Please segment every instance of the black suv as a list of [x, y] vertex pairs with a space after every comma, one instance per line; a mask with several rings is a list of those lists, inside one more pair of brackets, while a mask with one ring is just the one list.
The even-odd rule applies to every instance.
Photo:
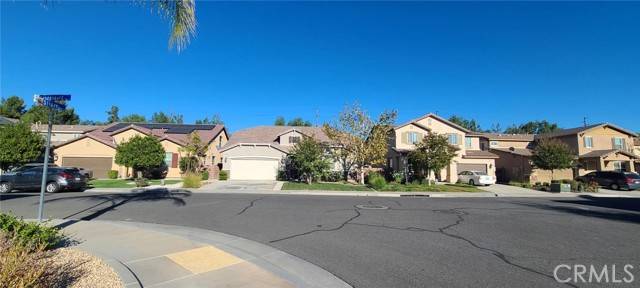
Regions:
[[598, 185], [609, 188], [615, 190], [623, 189], [630, 190], [640, 189], [640, 175], [632, 172], [603, 171], [602, 171], [598, 171], [589, 173], [583, 176], [578, 177], [577, 180], [586, 183], [594, 181], [598, 183]]
[[[41, 164], [40, 166], [23, 166], [0, 175], [0, 193], [6, 193], [14, 190], [31, 190], [36, 191], [40, 188], [42, 177], [43, 168]], [[49, 166], [47, 171], [46, 192], [52, 193], [64, 190], [72, 190], [85, 191], [87, 184], [87, 180], [86, 176], [81, 174], [77, 168], [59, 167]]]

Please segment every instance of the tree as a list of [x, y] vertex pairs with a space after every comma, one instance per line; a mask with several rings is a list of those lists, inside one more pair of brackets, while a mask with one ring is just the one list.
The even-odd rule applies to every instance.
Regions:
[[278, 116], [275, 121], [274, 124], [276, 126], [285, 126], [285, 118], [281, 116]]
[[209, 120], [208, 116], [201, 120], [197, 120], [196, 119], [195, 124], [207, 124], [220, 125], [224, 124], [219, 114], [214, 114]]
[[340, 114], [338, 121], [332, 124], [323, 124], [323, 130], [327, 136], [331, 139], [333, 147], [329, 150], [333, 158], [341, 164], [345, 180], [352, 168], [358, 172], [360, 184], [364, 184], [364, 172], [367, 167], [384, 164], [385, 159], [388, 151], [389, 130], [395, 121], [396, 115], [396, 111], [386, 111], [380, 114], [376, 120], [371, 119], [367, 113], [357, 103], [350, 107], [348, 105]]
[[184, 153], [185, 153], [185, 157], [182, 159], [189, 159], [183, 162], [181, 158], [180, 166], [184, 166], [185, 167], [180, 167], [183, 172], [188, 173], [196, 173], [202, 161], [202, 158], [206, 157], [207, 148], [207, 144], [202, 141], [198, 133], [194, 131], [195, 132], [190, 133], [186, 142], [184, 146], [179, 150]]
[[[37, 106], [33, 105], [25, 114], [22, 115], [21, 119], [22, 121], [30, 124], [39, 122], [42, 123], [48, 123], [49, 116], [49, 108], [42, 106]], [[80, 118], [75, 112], [74, 108], [68, 108], [61, 111], [55, 111], [54, 113], [53, 124], [75, 125], [80, 123]]]
[[25, 105], [23, 99], [17, 96], [12, 96], [0, 99], [0, 116], [6, 116], [4, 117], [19, 119], [25, 112]]
[[556, 139], [545, 139], [547, 138], [538, 140], [536, 147], [534, 149], [533, 154], [531, 159], [535, 167], [545, 170], [550, 170], [552, 180], [554, 180], [554, 170], [571, 168], [574, 162], [574, 158], [568, 145]]
[[434, 132], [430, 132], [421, 141], [415, 144], [415, 149], [409, 152], [408, 156], [408, 160], [415, 173], [420, 176], [426, 176], [429, 181], [432, 173], [431, 172], [437, 173], [449, 165], [459, 149], [449, 144], [448, 139], [445, 135], [438, 134]]
[[312, 126], [312, 124], [310, 121], [306, 121], [304, 120], [300, 117], [296, 117], [288, 122], [287, 125], [288, 126]]
[[330, 164], [324, 153], [325, 150], [322, 144], [317, 141], [312, 137], [305, 136], [305, 137], [291, 149], [288, 158], [294, 169], [296, 170], [298, 175], [302, 176], [305, 181], [309, 184], [318, 179], [329, 170]]
[[79, 124], [82, 125], [105, 125], [105, 123], [100, 121], [88, 120], [81, 120]]
[[462, 117], [456, 115], [452, 115], [448, 120], [467, 129], [471, 131], [477, 132], [481, 132], [482, 131], [479, 124], [475, 121], [475, 119], [468, 120]]
[[163, 112], [154, 112], [151, 119], [150, 123], [165, 123], [182, 124], [183, 122], [183, 115], [179, 114], [170, 114], [170, 115]]
[[44, 144], [44, 138], [36, 132], [32, 132], [29, 126], [25, 123], [4, 125], [0, 126], [0, 169], [5, 170], [12, 166], [16, 166], [36, 160], [42, 153]]
[[145, 123], [147, 122], [146, 118], [142, 115], [138, 114], [131, 114], [125, 116], [120, 119], [122, 122], [137, 123]]
[[117, 106], [111, 106], [110, 110], [105, 112], [108, 114], [107, 123], [112, 123], [121, 121], [118, 115], [119, 109]]
[[124, 166], [128, 168], [132, 168], [136, 171], [141, 171], [160, 166], [164, 163], [165, 151], [157, 138], [150, 136], [146, 136], [142, 137], [137, 135], [127, 141], [118, 145], [116, 149], [115, 163]]
[[517, 126], [513, 125], [505, 129], [504, 133], [509, 134], [541, 134], [553, 132], [560, 129], [556, 123], [551, 123], [545, 120], [540, 121], [530, 121]]

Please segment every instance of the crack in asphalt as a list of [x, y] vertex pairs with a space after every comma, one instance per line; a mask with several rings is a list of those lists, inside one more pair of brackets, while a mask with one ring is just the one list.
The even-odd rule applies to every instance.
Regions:
[[[508, 257], [515, 258], [507, 255], [497, 250], [481, 246], [471, 240], [459, 235], [450, 233], [447, 230], [463, 223], [465, 220], [464, 216], [468, 216], [469, 213], [461, 210], [462, 208], [454, 208], [450, 209], [430, 210], [433, 212], [455, 214], [457, 219], [454, 223], [441, 227], [436, 230], [417, 227], [408, 227], [404, 228], [384, 225], [379, 225], [359, 223], [344, 223], [346, 224], [381, 228], [406, 231], [415, 232], [428, 232], [441, 234], [445, 236], [463, 241], [467, 243], [473, 247], [482, 251], [488, 252], [499, 259], [504, 263], [516, 268], [545, 277], [557, 282], [554, 277], [538, 270], [515, 263], [508, 259]], [[562, 283], [572, 287], [579, 287], [570, 283], [569, 283]]]
[[341, 229], [352, 221], [361, 216], [360, 210], [356, 209], [349, 209], [357, 213], [353, 216], [348, 219], [336, 227], [335, 228], [327, 229], [315, 229], [302, 233], [292, 235], [282, 238], [274, 240], [269, 241], [269, 243], [274, 243], [294, 238], [301, 236], [308, 235], [317, 232], [323, 232], [336, 231]]
[[249, 208], [254, 207], [255, 203], [258, 201], [265, 199], [268, 196], [263, 196], [261, 197], [250, 201], [250, 203], [239, 212], [235, 215], [238, 216], [246, 212]]

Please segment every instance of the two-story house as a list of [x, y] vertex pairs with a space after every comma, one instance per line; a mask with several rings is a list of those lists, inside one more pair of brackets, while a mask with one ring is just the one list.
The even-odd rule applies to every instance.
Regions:
[[200, 137], [201, 141], [207, 144], [207, 150], [203, 165], [216, 176], [221, 160], [219, 149], [226, 143], [228, 138], [226, 130], [223, 125], [199, 125], [152, 123], [114, 123], [109, 125], [92, 130], [65, 142], [55, 146], [53, 151], [56, 164], [62, 166], [82, 167], [93, 171], [93, 176], [97, 178], [106, 178], [109, 170], [117, 170], [120, 177], [128, 177], [132, 171], [115, 163], [116, 147], [121, 144], [138, 135], [143, 137], [148, 136], [157, 138], [165, 151], [165, 163], [167, 170], [166, 177], [180, 177], [179, 160], [183, 155], [182, 149], [188, 142], [189, 133], [196, 132]]
[[[55, 146], [75, 139], [81, 137], [86, 133], [90, 132], [90, 131], [103, 128], [103, 126], [89, 125], [59, 125], [55, 124], [57, 125], [52, 125], [51, 143]], [[36, 123], [31, 125], [31, 130], [40, 134], [44, 137], [48, 136], [47, 135], [48, 129], [48, 124]]]
[[[330, 140], [323, 131], [321, 127], [287, 126], [259, 126], [242, 130], [235, 132], [221, 150], [223, 170], [229, 170], [229, 178], [233, 180], [276, 180], [278, 171], [283, 163], [283, 159], [289, 154], [290, 149], [304, 137], [312, 137], [322, 143], [329, 143]], [[334, 162], [334, 170], [339, 170], [339, 166]]]
[[567, 144], [578, 161], [578, 165], [577, 174], [582, 175], [594, 171], [610, 171], [614, 170], [635, 172], [634, 162], [638, 159], [638, 155], [633, 153], [634, 139], [638, 135], [631, 131], [609, 123], [603, 123], [587, 126], [561, 130], [551, 133], [537, 135], [536, 139], [547, 138], [557, 139]]
[[[635, 139], [634, 137], [634, 153], [636, 156], [640, 156], [640, 137], [636, 137]], [[636, 172], [640, 172], [640, 158], [639, 158], [635, 160], [635, 170]]]
[[387, 166], [391, 168], [395, 171], [407, 171], [408, 167], [408, 161], [407, 157], [409, 152], [415, 149], [415, 144], [422, 140], [424, 136], [430, 133], [434, 133], [446, 135], [450, 145], [456, 146], [459, 150], [449, 166], [434, 174], [437, 180], [454, 183], [458, 180], [458, 173], [464, 171], [481, 171], [485, 172], [489, 175], [495, 175], [495, 160], [498, 156], [488, 151], [489, 147], [489, 143], [486, 138], [479, 134], [471, 131], [434, 114], [431, 113], [397, 126], [390, 131], [389, 150], [387, 158]]

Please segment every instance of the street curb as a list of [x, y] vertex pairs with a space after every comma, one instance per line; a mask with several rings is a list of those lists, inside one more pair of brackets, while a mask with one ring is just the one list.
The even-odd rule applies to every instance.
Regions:
[[172, 235], [185, 238], [195, 242], [206, 243], [230, 252], [236, 256], [254, 264], [292, 283], [296, 287], [311, 287], [315, 288], [334, 287], [352, 287], [341, 279], [316, 265], [282, 251], [258, 242], [235, 236], [219, 232], [204, 229], [180, 226], [136, 222], [118, 221], [92, 220], [91, 222], [99, 222], [107, 224], [134, 227]]

